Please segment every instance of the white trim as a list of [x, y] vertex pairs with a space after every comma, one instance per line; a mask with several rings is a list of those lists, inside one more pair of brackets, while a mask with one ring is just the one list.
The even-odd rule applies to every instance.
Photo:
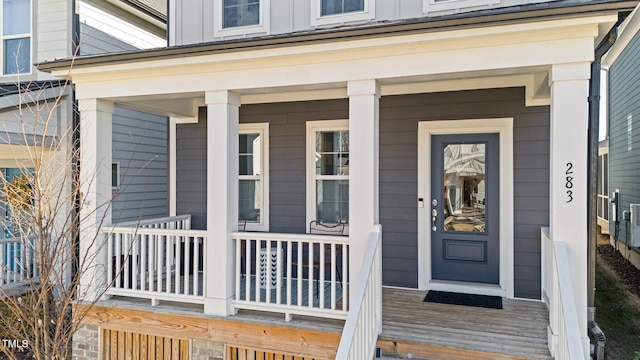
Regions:
[[176, 216], [177, 206], [177, 200], [176, 195], [177, 191], [176, 182], [177, 172], [176, 168], [177, 162], [176, 163], [177, 149], [176, 141], [177, 125], [177, 119], [171, 116], [169, 119], [169, 170], [169, 216]]
[[367, 21], [375, 18], [375, 0], [364, 0], [364, 9], [360, 11], [343, 13], [321, 16], [321, 8], [322, 0], [311, 0], [311, 14], [310, 20], [311, 26], [333, 25], [351, 22]]
[[[310, 121], [306, 121], [306, 223], [307, 225], [313, 220], [317, 219], [315, 206], [316, 202], [315, 179], [315, 133], [318, 131], [336, 131], [349, 130], [349, 120], [345, 119], [340, 120], [332, 120]], [[345, 229], [345, 234], [348, 234], [348, 225]], [[306, 232], [310, 231], [306, 225]]]
[[452, 11], [458, 12], [462, 9], [475, 8], [487, 8], [492, 7], [495, 5], [500, 4], [500, 0], [423, 0], [423, 13], [426, 14], [437, 12]]
[[239, 134], [259, 133], [261, 138], [260, 155], [261, 159], [260, 182], [261, 199], [260, 210], [260, 223], [247, 222], [246, 226], [246, 230], [253, 231], [269, 231], [269, 170], [269, 123], [244, 123], [239, 125]]
[[259, 23], [255, 25], [241, 26], [226, 28], [223, 27], [224, 22], [223, 15], [224, 17], [223, 0], [214, 0], [215, 15], [214, 28], [214, 37], [218, 38], [242, 35], [252, 35], [259, 34], [270, 35], [270, 0], [260, 0], [260, 18]]
[[503, 296], [509, 298], [514, 298], [513, 241], [513, 212], [514, 206], [513, 191], [513, 118], [496, 118], [492, 119], [481, 119], [438, 121], [423, 121], [418, 123], [418, 198], [423, 198], [426, 204], [431, 204], [431, 193], [430, 161], [431, 135], [444, 134], [499, 133], [500, 142], [500, 272], [500, 280], [499, 285], [493, 285], [452, 282], [434, 281], [431, 277], [431, 233], [427, 222], [430, 205], [426, 205], [422, 208], [418, 208], [418, 288], [424, 290], [433, 289], [451, 291], [462, 291], [472, 293]]

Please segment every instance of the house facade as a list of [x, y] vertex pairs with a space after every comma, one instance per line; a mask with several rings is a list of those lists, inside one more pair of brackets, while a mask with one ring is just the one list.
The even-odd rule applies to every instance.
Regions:
[[[71, 72], [81, 112], [84, 175], [97, 174], [97, 183], [82, 190], [91, 203], [101, 204], [111, 197], [111, 159], [116, 155], [115, 142], [103, 136], [114, 131], [117, 106], [168, 116], [169, 217], [132, 223], [118, 222], [119, 211], [97, 208], [87, 216], [106, 217], [111, 226], [83, 228], [86, 233], [104, 231], [104, 243], [97, 248], [86, 242], [82, 251], [98, 253], [96, 273], [84, 274], [83, 291], [93, 292], [109, 287], [81, 336], [105, 358], [116, 358], [107, 349], [124, 345], [118, 337], [134, 339], [131, 347], [142, 351], [141, 339], [171, 347], [174, 358], [197, 358], [204, 355], [230, 359], [244, 351], [322, 358], [371, 358], [377, 343], [386, 354], [406, 356], [415, 350], [385, 347], [386, 302], [381, 289], [412, 289], [409, 293], [436, 291], [493, 296], [509, 301], [530, 300], [546, 308], [542, 334], [543, 358], [571, 359], [588, 357], [587, 316], [587, 160], [588, 93], [595, 46], [617, 22], [619, 13], [634, 7], [635, 2], [609, 1], [528, 3], [484, 1], [227, 1], [175, 1], [169, 1], [169, 48], [76, 58]], [[307, 325], [266, 325], [242, 316], [257, 313], [283, 313], [287, 319], [312, 316]], [[309, 234], [312, 221], [344, 227], [341, 237]], [[68, 59], [38, 65], [56, 76], [68, 71]], [[326, 318], [337, 319], [340, 332], [316, 336]], [[494, 359], [499, 350], [483, 355]], [[347, 356], [353, 348], [364, 352]]]
[[612, 202], [615, 198], [617, 202], [610, 204], [609, 229], [612, 244], [633, 263], [636, 267], [640, 267], [640, 239], [635, 238], [636, 230], [633, 222], [637, 217], [637, 209], [633, 204], [640, 202], [639, 188], [634, 180], [636, 169], [634, 161], [637, 151], [636, 139], [634, 138], [637, 113], [640, 105], [640, 94], [632, 82], [640, 76], [634, 65], [638, 60], [640, 19], [636, 9], [621, 28], [620, 39], [605, 58], [603, 65], [607, 70], [609, 82], [608, 106], [609, 166], [609, 197]]

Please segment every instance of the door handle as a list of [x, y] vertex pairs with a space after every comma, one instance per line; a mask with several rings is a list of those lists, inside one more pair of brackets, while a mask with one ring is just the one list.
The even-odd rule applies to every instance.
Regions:
[[436, 207], [438, 202], [435, 198], [433, 199], [432, 200], [432, 207], [433, 205], [432, 212], [432, 231], [434, 231], [434, 233], [437, 229], [436, 222], [438, 213]]

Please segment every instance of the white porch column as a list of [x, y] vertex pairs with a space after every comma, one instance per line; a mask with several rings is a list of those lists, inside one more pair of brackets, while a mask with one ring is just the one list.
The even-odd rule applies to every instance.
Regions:
[[112, 171], [112, 115], [115, 107], [112, 102], [96, 99], [79, 99], [81, 141], [80, 176], [80, 188], [83, 195], [81, 211], [80, 236], [80, 247], [81, 257], [89, 253], [85, 264], [81, 264], [80, 296], [86, 301], [91, 301], [104, 291], [107, 285], [107, 254], [106, 241], [107, 237], [100, 233], [100, 227], [111, 225]]
[[238, 220], [238, 131], [240, 95], [229, 91], [206, 92], [205, 99], [207, 106], [207, 239], [205, 273], [206, 289], [205, 298], [205, 313], [225, 316], [234, 314], [235, 310], [230, 305], [234, 290], [234, 258], [233, 243], [230, 237], [230, 233], [237, 230]]
[[169, 117], [169, 148], [168, 152], [169, 168], [169, 216], [176, 216], [177, 201], [176, 194], [176, 179], [177, 175], [176, 168], [176, 158], [177, 154], [176, 139], [177, 128], [176, 127], [177, 123], [177, 119], [173, 117]]
[[587, 187], [588, 100], [590, 71], [590, 63], [581, 63], [552, 66], [550, 74], [551, 98], [550, 145], [550, 236], [553, 241], [563, 241], [567, 244], [569, 266], [576, 302], [575, 306], [579, 321], [584, 350], [588, 350], [587, 323]]
[[349, 110], [349, 168], [349, 249], [350, 268], [349, 277], [352, 289], [357, 288], [359, 273], [370, 235], [373, 230], [373, 226], [378, 223], [379, 217], [378, 205], [379, 141], [379, 106], [380, 90], [376, 80], [363, 80], [348, 82]]

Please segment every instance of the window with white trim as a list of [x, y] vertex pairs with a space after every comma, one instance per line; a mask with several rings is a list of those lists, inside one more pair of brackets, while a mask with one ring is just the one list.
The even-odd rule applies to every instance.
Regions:
[[31, 0], [2, 0], [0, 12], [2, 12], [2, 41], [3, 65], [3, 74], [8, 75], [30, 73], [32, 68], [31, 49], [31, 36], [32, 28], [31, 17], [32, 11], [31, 4]]
[[214, 0], [214, 4], [216, 11], [216, 21], [214, 27], [214, 36], [219, 37], [242, 35], [261, 33], [268, 34], [269, 10], [270, 0]]
[[342, 222], [348, 224], [349, 220], [349, 135], [348, 120], [332, 120], [328, 121], [308, 121], [306, 138], [307, 146], [307, 223], [314, 219], [326, 224], [336, 224]]
[[256, 123], [254, 124], [239, 124], [239, 175], [238, 198], [238, 219], [247, 221], [245, 230], [256, 230], [265, 231], [269, 230], [268, 174], [269, 170], [268, 163], [268, 153], [269, 123]]
[[375, 18], [375, 0], [311, 0], [311, 25], [313, 26], [370, 20]]

